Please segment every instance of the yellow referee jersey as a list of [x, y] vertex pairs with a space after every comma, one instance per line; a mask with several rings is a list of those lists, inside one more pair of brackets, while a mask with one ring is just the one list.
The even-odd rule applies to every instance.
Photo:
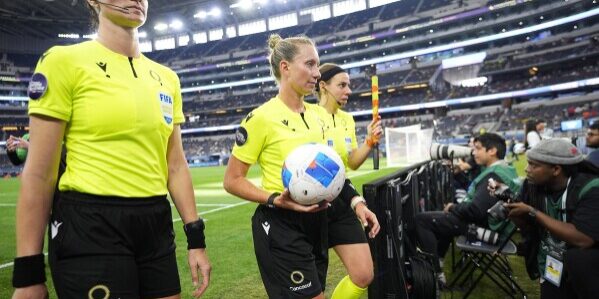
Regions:
[[358, 147], [355, 132], [355, 122], [352, 115], [342, 110], [338, 110], [334, 115], [327, 112], [326, 125], [328, 128], [326, 136], [327, 145], [333, 148], [340, 156], [346, 168], [346, 172], [350, 170], [348, 166], [348, 161], [349, 153]]
[[236, 134], [236, 141], [232, 153], [236, 158], [243, 162], [251, 165], [257, 162], [260, 166], [262, 171], [262, 188], [269, 192], [282, 192], [284, 188], [281, 176], [282, 166], [287, 155], [298, 146], [308, 143], [324, 143], [324, 128], [323, 109], [315, 104], [305, 103], [305, 112], [301, 114], [290, 110], [279, 97], [274, 97], [248, 114], [242, 123]]
[[69, 46], [57, 46], [50, 49], [40, 58], [28, 89], [30, 115], [43, 115], [67, 122], [64, 141], [67, 149], [67, 168], [60, 180], [58, 188], [62, 191], [70, 190], [98, 195], [108, 195], [126, 197], [144, 197], [166, 194], [168, 173], [167, 162], [167, 145], [174, 125], [184, 122], [179, 79], [172, 70], [154, 62], [142, 55], [138, 58], [130, 58], [109, 50], [95, 40]]

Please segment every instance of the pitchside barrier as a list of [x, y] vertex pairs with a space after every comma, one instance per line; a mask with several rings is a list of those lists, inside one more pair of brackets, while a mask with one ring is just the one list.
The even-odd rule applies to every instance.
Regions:
[[437, 284], [433, 271], [432, 258], [416, 250], [414, 231], [416, 212], [441, 210], [444, 203], [451, 202], [455, 193], [451, 168], [440, 161], [427, 161], [410, 166], [392, 174], [363, 185], [363, 193], [369, 207], [377, 216], [382, 229], [375, 239], [370, 241], [370, 248], [373, 256], [375, 277], [368, 290], [369, 299], [417, 298], [421, 299], [436, 298], [438, 290]]

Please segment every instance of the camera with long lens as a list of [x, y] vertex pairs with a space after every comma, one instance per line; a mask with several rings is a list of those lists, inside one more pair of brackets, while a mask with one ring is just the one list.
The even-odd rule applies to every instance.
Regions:
[[496, 244], [499, 238], [499, 234], [497, 232], [481, 227], [479, 227], [474, 224], [469, 224], [468, 229], [466, 236], [467, 241], [471, 243], [474, 242], [481, 241], [492, 245]]
[[472, 154], [473, 149], [469, 147], [454, 145], [445, 145], [441, 144], [433, 143], [430, 149], [430, 156], [432, 160], [451, 159], [463, 158], [470, 157]]
[[[487, 211], [492, 217], [498, 220], [506, 220], [509, 210], [503, 205], [506, 203], [511, 203], [516, 202], [516, 198], [515, 194], [511, 191], [507, 185], [501, 185], [497, 186], [491, 195], [499, 200], [490, 208]], [[492, 182], [492, 179], [489, 180]]]

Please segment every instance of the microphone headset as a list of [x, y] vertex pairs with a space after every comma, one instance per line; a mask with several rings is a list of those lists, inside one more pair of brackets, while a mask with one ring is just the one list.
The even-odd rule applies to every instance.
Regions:
[[330, 93], [329, 92], [327, 89], [322, 89], [331, 96], [338, 105], [338, 106], [342, 108], [346, 104], [344, 104], [332, 94]]
[[108, 3], [99, 1], [100, 0], [92, 0], [95, 2], [99, 4], [100, 4], [111, 7], [116, 10], [118, 10], [124, 13], [129, 13], [129, 9], [125, 7], [123, 7]]

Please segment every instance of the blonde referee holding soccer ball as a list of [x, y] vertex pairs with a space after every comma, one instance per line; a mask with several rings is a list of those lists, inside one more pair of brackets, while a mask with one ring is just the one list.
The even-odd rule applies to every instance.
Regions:
[[[319, 71], [319, 57], [313, 41], [305, 37], [282, 38], [275, 34], [269, 38], [271, 72], [279, 85], [279, 94], [248, 114], [237, 131], [235, 145], [225, 173], [224, 186], [228, 192], [239, 197], [259, 204], [252, 218], [252, 230], [256, 257], [265, 289], [270, 298], [324, 298], [328, 260], [327, 204], [304, 206], [293, 201], [288, 191], [284, 189], [281, 176], [282, 165], [287, 155], [297, 147], [307, 143], [324, 143], [326, 111], [317, 105], [304, 102], [304, 97], [312, 93], [321, 75]], [[262, 171], [262, 187], [256, 187], [246, 177], [249, 167], [257, 162]], [[351, 199], [359, 195], [347, 179], [338, 199]], [[378, 222], [370, 217], [369, 224], [378, 230]]]

